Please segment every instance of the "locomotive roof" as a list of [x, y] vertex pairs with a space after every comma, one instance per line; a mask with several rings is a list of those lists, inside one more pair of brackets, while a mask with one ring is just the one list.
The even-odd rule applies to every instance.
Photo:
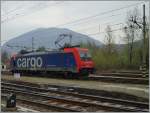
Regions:
[[64, 51], [56, 50], [54, 51], [50, 51], [38, 52], [33, 52], [19, 55], [19, 56], [23, 56], [34, 55], [39, 55], [52, 53], [64, 53]]

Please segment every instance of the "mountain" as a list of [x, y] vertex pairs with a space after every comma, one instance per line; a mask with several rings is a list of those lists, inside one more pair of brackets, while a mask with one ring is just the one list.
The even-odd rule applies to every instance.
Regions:
[[[74, 46], [74, 44], [78, 44], [82, 42], [83, 43], [89, 43], [87, 42], [95, 43], [96, 46], [101, 46], [104, 44], [99, 41], [92, 38], [86, 35], [78, 33], [68, 29], [62, 28], [40, 28], [36, 29], [21, 35], [12, 39], [5, 43], [2, 47], [2, 51], [4, 51], [4, 50], [11, 54], [11, 53], [20, 51], [22, 46], [29, 47], [31, 50], [32, 45], [32, 41], [35, 49], [36, 48], [43, 46], [47, 48], [56, 49], [55, 41], [56, 41], [60, 34], [71, 34], [72, 36], [72, 40], [71, 42]], [[69, 42], [69, 38], [64, 38], [64, 40], [60, 41], [60, 45], [61, 43], [62, 45], [66, 42]]]
[[[136, 48], [134, 47], [138, 48], [141, 48], [143, 43], [143, 39], [138, 39], [140, 40], [135, 40], [133, 43], [133, 47]], [[127, 45], [128, 44], [115, 44], [115, 48], [119, 51], [123, 50]], [[148, 40], [148, 42], [149, 42], [149, 41]]]

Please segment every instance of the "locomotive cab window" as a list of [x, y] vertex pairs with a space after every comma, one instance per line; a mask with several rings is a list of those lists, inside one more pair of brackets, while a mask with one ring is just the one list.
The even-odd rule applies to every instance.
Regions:
[[80, 56], [81, 60], [86, 61], [87, 60], [91, 60], [91, 54], [87, 51], [79, 51]]

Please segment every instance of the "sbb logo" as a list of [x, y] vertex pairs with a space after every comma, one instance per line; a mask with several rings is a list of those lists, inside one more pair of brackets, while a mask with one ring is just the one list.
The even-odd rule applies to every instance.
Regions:
[[23, 68], [31, 66], [29, 67], [42, 67], [42, 62], [43, 64], [42, 59], [41, 57], [34, 58], [36, 57], [30, 57], [28, 58], [18, 58], [17, 63], [17, 67], [23, 67]]

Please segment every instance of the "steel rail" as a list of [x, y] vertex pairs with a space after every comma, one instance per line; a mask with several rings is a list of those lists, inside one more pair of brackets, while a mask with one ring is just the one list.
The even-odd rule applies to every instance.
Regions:
[[[112, 73], [107, 72], [109, 73], [104, 72], [106, 73], [99, 73], [92, 75], [95, 76], [93, 75], [100, 76], [114, 76], [123, 77], [127, 77], [131, 78], [129, 77], [134, 78], [146, 78], [142, 76], [144, 75], [141, 73], [136, 74], [138, 73], [124, 73], [120, 72], [122, 73], [118, 72]], [[147, 72], [147, 74], [148, 74], [148, 73]]]
[[117, 106], [119, 107], [112, 105], [105, 105], [101, 103], [96, 104], [98, 103], [83, 102], [82, 100], [78, 101], [71, 99], [65, 99], [57, 97], [52, 96], [42, 95], [38, 93], [38, 94], [34, 92], [30, 92], [29, 94], [29, 92], [19, 91], [14, 91], [14, 88], [13, 90], [9, 89], [10, 90], [6, 89], [2, 89], [3, 92], [13, 92], [19, 94], [17, 93], [24, 95], [24, 96], [26, 95], [31, 96], [35, 96], [39, 98], [39, 97], [42, 98], [46, 99], [48, 100], [46, 101], [51, 100], [58, 102], [66, 103], [70, 104], [79, 105], [83, 107], [95, 107], [101, 110], [114, 111], [131, 111], [129, 112], [133, 111], [142, 111], [138, 109], [138, 110], [136, 108], [136, 110], [132, 108], [123, 107]]
[[8, 87], [4, 89], [4, 87], [2, 87], [2, 91], [8, 91], [18, 93], [24, 94], [25, 96], [25, 94], [28, 95], [33, 96], [33, 95], [37, 97], [37, 96], [41, 98], [50, 99], [57, 101], [61, 101], [67, 103], [78, 105], [84, 106], [86, 107], [91, 106], [106, 110], [106, 109], [108, 110], [109, 108], [109, 111], [144, 111], [140, 109], [139, 109], [124, 107], [120, 107], [120, 106], [118, 107], [114, 105], [105, 105], [102, 103], [100, 103], [96, 104], [98, 103], [86, 102], [82, 101], [82, 99], [79, 101], [71, 99], [62, 98], [58, 97], [50, 96], [43, 94], [38, 93], [40, 92], [36, 92], [30, 91], [31, 92], [22, 90], [21, 89], [9, 88]]
[[92, 80], [105, 81], [110, 82], [114, 82], [112, 83], [117, 82], [125, 83], [134, 84], [144, 84], [148, 85], [149, 83], [149, 79], [147, 78], [137, 78], [133, 77], [135, 78], [131, 77], [125, 77], [111, 76], [99, 76], [101, 75], [97, 76], [96, 75], [94, 76], [89, 76], [89, 78], [87, 79]]
[[[43, 103], [40, 101], [31, 100], [26, 98], [27, 99], [22, 98], [18, 98], [17, 96], [17, 101], [23, 102], [25, 104], [30, 104], [28, 105], [32, 104], [30, 105], [36, 105], [36, 106], [48, 109], [58, 111], [62, 111], [65, 112], [63, 111], [70, 112], [81, 112], [78, 110], [76, 110], [63, 107], [54, 105], [47, 104]], [[7, 95], [2, 94], [1, 97], [3, 98], [7, 98]]]
[[147, 108], [149, 107], [149, 103], [143, 102], [139, 102], [126, 100], [114, 98], [101, 96], [97, 96], [85, 94], [79, 94], [71, 92], [62, 91], [56, 90], [48, 89], [33, 87], [22, 85], [15, 84], [9, 83], [3, 83], [2, 81], [2, 85], [6, 84], [7, 86], [9, 85], [13, 86], [12, 85], [16, 87], [20, 87], [27, 88], [33, 91], [33, 90], [41, 92], [48, 92], [60, 94], [73, 96], [87, 99], [92, 99], [101, 101], [105, 102], [109, 102], [108, 101], [113, 103], [117, 103], [125, 105], [129, 105], [131, 106], [143, 108]]

